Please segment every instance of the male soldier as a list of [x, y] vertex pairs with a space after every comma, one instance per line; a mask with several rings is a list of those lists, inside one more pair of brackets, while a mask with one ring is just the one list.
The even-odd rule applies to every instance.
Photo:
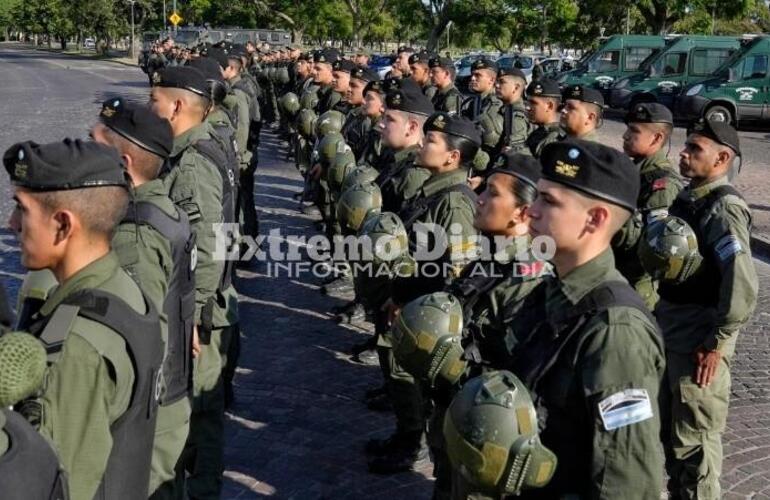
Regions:
[[[239, 50], [236, 48], [226, 54], [227, 60], [227, 65], [223, 67], [223, 77], [230, 84], [232, 99], [235, 103], [231, 108], [236, 108], [238, 123], [233, 125], [236, 133], [236, 139], [241, 170], [245, 170], [249, 165], [251, 154], [248, 150], [249, 134], [249, 128], [252, 116], [252, 108], [251, 103], [257, 97], [250, 95], [248, 86], [242, 78], [243, 65]], [[222, 58], [215, 53], [215, 57]]]
[[29, 270], [51, 269], [59, 284], [29, 321], [19, 327], [40, 338], [47, 350], [49, 365], [42, 388], [34, 397], [21, 402], [19, 410], [33, 426], [54, 443], [69, 480], [71, 498], [147, 498], [157, 403], [155, 396], [163, 355], [163, 346], [157, 309], [123, 269], [109, 245], [114, 229], [125, 214], [129, 199], [128, 184], [119, 155], [111, 148], [95, 143], [66, 139], [62, 142], [42, 145], [31, 142], [18, 143], [5, 152], [4, 164], [13, 185], [16, 205], [9, 223], [20, 239], [22, 265]]
[[411, 69], [409, 63], [409, 58], [416, 52], [413, 48], [406, 46], [400, 46], [397, 51], [397, 56], [393, 64], [393, 68], [397, 70], [400, 74], [399, 78], [406, 79], [411, 76]]
[[525, 142], [531, 130], [531, 125], [526, 114], [526, 110], [523, 100], [523, 96], [526, 85], [526, 77], [520, 68], [500, 68], [495, 87], [497, 97], [501, 99], [504, 105], [501, 111], [503, 115], [503, 132], [496, 150], [496, 157], [501, 152], [510, 150], [516, 153], [522, 153], [529, 152]]
[[377, 80], [368, 82], [364, 90], [364, 113], [371, 122], [371, 126], [367, 136], [364, 149], [358, 162], [371, 166], [379, 171], [385, 167], [384, 162], [389, 149], [384, 146], [382, 142], [382, 131], [381, 129], [382, 121], [385, 111], [385, 99], [384, 82]]
[[[194, 367], [193, 390], [193, 405], [188, 442], [180, 460], [181, 467], [188, 470], [187, 492], [193, 498], [218, 498], [221, 489], [223, 430], [223, 395], [221, 377], [223, 362], [220, 352], [224, 336], [222, 329], [215, 329], [223, 320], [228, 303], [220, 294], [220, 283], [224, 275], [224, 256], [215, 257], [216, 236], [215, 224], [226, 221], [223, 207], [226, 192], [221, 171], [227, 162], [215, 138], [215, 132], [204, 120], [210, 106], [208, 85], [203, 74], [193, 68], [174, 68], [161, 73], [152, 90], [150, 101], [153, 112], [170, 121], [174, 136], [174, 143], [170, 160], [170, 170], [165, 174], [164, 182], [169, 189], [169, 197], [187, 213], [192, 230], [196, 236], [198, 255], [195, 277], [195, 304], [194, 319], [200, 336], [200, 354]], [[183, 483], [185, 471], [178, 470], [177, 480]]]
[[370, 60], [370, 52], [366, 49], [362, 47], [358, 47], [354, 52], [354, 56], [352, 60], [356, 66], [363, 67], [368, 67]]
[[345, 143], [350, 146], [357, 161], [361, 160], [364, 153], [372, 126], [373, 118], [369, 117], [366, 112], [365, 107], [364, 91], [369, 83], [380, 80], [377, 72], [369, 68], [358, 66], [351, 73], [349, 89], [346, 98], [347, 102], [353, 107], [348, 115], [345, 123], [342, 129], [342, 133], [345, 139]]
[[[167, 189], [158, 176], [164, 161], [168, 159], [173, 145], [172, 131], [168, 121], [159, 117], [146, 108], [125, 103], [122, 99], [109, 99], [103, 104], [99, 122], [92, 128], [91, 135], [96, 142], [115, 148], [120, 154], [132, 182], [134, 197], [125, 217], [114, 233], [112, 245], [121, 265], [139, 284], [158, 310], [163, 312], [161, 328], [166, 348], [164, 357], [163, 376], [164, 383], [156, 425], [149, 487], [150, 495], [162, 488], [154, 497], [171, 496], [175, 474], [175, 467], [184, 447], [189, 430], [192, 372], [188, 369], [192, 362], [194, 290], [192, 263], [195, 246], [186, 215], [168, 199]], [[183, 317], [186, 309], [190, 317]]]
[[739, 330], [749, 319], [756, 305], [758, 283], [750, 248], [750, 210], [738, 191], [728, 182], [728, 173], [740, 151], [738, 135], [733, 127], [722, 122], [700, 121], [691, 129], [680, 157], [679, 171], [691, 181], [671, 206], [669, 213], [685, 220], [695, 232], [703, 261], [694, 275], [677, 285], [661, 282], [659, 289], [660, 300], [655, 311], [662, 328], [667, 360], [667, 375], [662, 403], [671, 421], [664, 421], [664, 446], [667, 452], [668, 488], [672, 498], [721, 499], [719, 480], [722, 467], [722, 450], [721, 435], [725, 428], [730, 394], [730, 367]]
[[604, 100], [602, 94], [593, 88], [575, 85], [565, 89], [562, 97], [563, 101], [560, 121], [562, 129], [561, 139], [570, 138], [595, 141], [599, 140], [596, 131], [601, 126], [603, 121]]
[[486, 58], [482, 58], [474, 62], [471, 67], [472, 71], [470, 86], [475, 95], [468, 99], [463, 104], [462, 114], [475, 121], [482, 131], [482, 149], [485, 154], [480, 156], [473, 165], [476, 172], [485, 170], [496, 151], [504, 126], [503, 116], [500, 111], [503, 105], [502, 101], [495, 95], [495, 86], [498, 68], [496, 63]]
[[305, 92], [309, 86], [313, 84], [313, 78], [312, 73], [313, 69], [312, 62], [312, 55], [309, 53], [302, 53], [298, 58], [295, 64], [296, 84], [294, 90], [295, 94], [300, 98]]
[[319, 86], [318, 95], [319, 100], [316, 110], [318, 116], [332, 109], [342, 99], [342, 95], [334, 91], [333, 86], [334, 77], [333, 72], [333, 65], [339, 58], [339, 53], [334, 49], [325, 49], [315, 53], [313, 58], [314, 66], [313, 74], [314, 78], [314, 83]]
[[347, 115], [353, 106], [347, 98], [350, 87], [351, 73], [355, 68], [354, 62], [348, 60], [340, 59], [332, 63], [333, 73], [332, 91], [340, 95], [339, 101], [331, 108]]
[[409, 58], [410, 77], [416, 82], [426, 96], [432, 100], [436, 93], [436, 87], [432, 85], [429, 63], [431, 57], [429, 53], [425, 51], [421, 51], [411, 55]]
[[620, 152], [590, 141], [568, 140], [547, 145], [542, 153], [542, 177], [538, 184], [538, 196], [529, 210], [531, 235], [550, 237], [556, 249], [551, 261], [559, 278], [548, 280], [530, 294], [512, 324], [521, 343], [514, 351], [510, 366], [528, 388], [543, 419], [540, 441], [558, 457], [558, 467], [546, 488], [522, 492], [522, 498], [619, 498], [632, 492], [635, 498], [659, 499], [663, 460], [659, 437], [660, 421], [657, 396], [664, 369], [663, 349], [656, 323], [641, 300], [616, 269], [609, 241], [636, 208], [640, 181], [636, 167]]
[[436, 111], [442, 111], [455, 114], [459, 113], [464, 99], [462, 93], [454, 86], [454, 81], [456, 70], [452, 59], [445, 57], [434, 57], [429, 60], [430, 76], [431, 81], [436, 90], [432, 99], [432, 102]]
[[527, 111], [530, 122], [536, 126], [527, 139], [526, 143], [532, 155], [536, 158], [540, 157], [543, 147], [548, 144], [559, 140], [560, 128], [560, 118], [561, 92], [557, 82], [549, 79], [541, 79], [530, 84], [527, 89]]
[[656, 286], [651, 277], [641, 266], [637, 252], [639, 240], [644, 228], [654, 221], [668, 215], [668, 210], [682, 188], [682, 182], [667, 157], [666, 150], [673, 127], [673, 117], [668, 108], [663, 105], [655, 103], [637, 104], [626, 116], [627, 129], [623, 136], [623, 149], [639, 168], [640, 178], [640, 192], [636, 212], [616, 235], [612, 243], [618, 269], [641, 296], [650, 310], [654, 309], [657, 299]]

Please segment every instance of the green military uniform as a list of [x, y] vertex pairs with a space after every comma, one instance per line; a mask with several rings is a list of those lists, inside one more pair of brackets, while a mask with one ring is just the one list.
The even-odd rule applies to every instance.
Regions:
[[382, 192], [383, 198], [383, 211], [390, 211], [397, 213], [401, 210], [405, 201], [410, 199], [416, 195], [421, 187], [430, 176], [430, 171], [414, 164], [420, 146], [416, 145], [393, 153], [393, 162], [381, 171], [376, 181]]
[[432, 101], [434, 98], [437, 92], [437, 88], [429, 82], [424, 85], [421, 86], [421, 89], [424, 95], [430, 99]]
[[515, 153], [529, 154], [526, 142], [530, 134], [532, 127], [527, 116], [526, 109], [523, 101], [520, 100], [510, 104], [505, 105], [500, 109], [503, 116], [503, 129], [497, 149], [498, 154], [504, 150], [509, 150]]
[[251, 155], [247, 148], [249, 132], [250, 116], [250, 102], [248, 94], [243, 90], [234, 87], [241, 79], [240, 74], [229, 81], [232, 89], [224, 101], [224, 106], [237, 112], [237, 123], [232, 125], [235, 131], [235, 137], [240, 161], [241, 169], [245, 169], [248, 165]]
[[432, 102], [436, 111], [443, 111], [449, 113], [459, 114], [461, 109], [463, 100], [464, 98], [461, 92], [453, 85], [449, 85], [446, 89], [436, 89], [436, 90], [432, 98]]
[[359, 106], [350, 110], [342, 129], [342, 133], [346, 143], [352, 150], [357, 161], [361, 159], [367, 146], [367, 140], [372, 129], [372, 120], [364, 112], [363, 107]]
[[338, 92], [334, 91], [331, 86], [322, 86], [319, 88], [318, 95], [319, 101], [316, 109], [319, 116], [327, 111], [334, 109], [336, 105], [342, 101], [343, 96]]
[[644, 227], [651, 221], [664, 216], [682, 188], [682, 182], [662, 149], [650, 157], [641, 159], [635, 162], [640, 169], [641, 181], [637, 212], [625, 224], [612, 240], [618, 269], [641, 296], [652, 311], [658, 299], [656, 290], [657, 284], [641, 266], [637, 253], [638, 243]]
[[[664, 425], [664, 445], [667, 451], [667, 467], [670, 478], [669, 492], [682, 498], [721, 499], [719, 480], [722, 461], [721, 436], [725, 429], [730, 393], [730, 370], [739, 329], [748, 321], [756, 305], [758, 283], [750, 249], [750, 211], [746, 203], [735, 191], [731, 191], [728, 180], [725, 176], [702, 185], [684, 188], [670, 210], [671, 214], [685, 219], [696, 233], [701, 254], [705, 258], [698, 271], [681, 285], [661, 284], [659, 290], [661, 298], [655, 311], [663, 333], [667, 359], [667, 378], [663, 386], [662, 404], [669, 406], [670, 425]], [[696, 365], [692, 355], [699, 346], [720, 352], [722, 356], [716, 375], [708, 387], [700, 387], [694, 381]]]
[[382, 117], [372, 121], [371, 127], [365, 141], [365, 145], [360, 158], [357, 163], [367, 165], [379, 170], [379, 167], [383, 165], [385, 156], [388, 149], [382, 144], [382, 137], [378, 127]]
[[[466, 116], [473, 119], [478, 125], [482, 132], [482, 150], [487, 156], [487, 164], [494, 159], [504, 130], [504, 118], [502, 113], [503, 103], [492, 91], [485, 95], [475, 97], [470, 100], [470, 104], [463, 113]], [[475, 170], [482, 170], [478, 164], [474, 164]]]
[[541, 154], [543, 147], [560, 139], [560, 124], [558, 122], [549, 124], [536, 126], [538, 127], [532, 130], [527, 139], [526, 144], [533, 156], [539, 158]]

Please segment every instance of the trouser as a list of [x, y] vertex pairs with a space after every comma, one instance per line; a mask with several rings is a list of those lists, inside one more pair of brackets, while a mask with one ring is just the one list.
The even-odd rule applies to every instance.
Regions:
[[245, 168], [240, 171], [239, 181], [240, 185], [239, 189], [241, 216], [243, 223], [243, 233], [256, 239], [258, 235], [258, 217], [255, 205], [254, 189], [255, 173], [257, 166], [257, 162], [252, 160]]
[[167, 406], [159, 406], [158, 411], [151, 464], [149, 493], [152, 500], [171, 499], [176, 497], [174, 492], [175, 488], [176, 466], [183, 451], [189, 434], [191, 413], [191, 403], [189, 398], [185, 397]]
[[428, 420], [427, 435], [427, 442], [430, 449], [431, 457], [433, 464], [433, 474], [435, 479], [432, 500], [447, 500], [451, 498], [452, 475], [451, 464], [446, 449], [446, 444], [443, 433], [443, 421], [447, 408], [439, 404], [435, 404], [431, 415]]
[[384, 373], [389, 396], [395, 414], [398, 433], [422, 433], [425, 425], [425, 411], [421, 388], [414, 378], [401, 367], [396, 361], [391, 348], [387, 348], [381, 355], [381, 363], [384, 361], [388, 368]]
[[722, 468], [722, 449], [721, 436], [725, 429], [728, 410], [731, 379], [729, 358], [722, 358], [717, 374], [709, 386], [701, 388], [694, 381], [696, 366], [692, 354], [667, 352], [667, 372], [661, 392], [662, 435], [666, 457], [666, 466], [669, 477], [668, 489], [673, 499], [720, 499], [721, 495], [719, 480]]
[[228, 404], [232, 402], [233, 394], [233, 389], [232, 385], [241, 351], [241, 333], [238, 325], [234, 325], [229, 333], [226, 345], [226, 350], [223, 354], [226, 360], [224, 364], [223, 373], [223, 385], [225, 397], [225, 403]]

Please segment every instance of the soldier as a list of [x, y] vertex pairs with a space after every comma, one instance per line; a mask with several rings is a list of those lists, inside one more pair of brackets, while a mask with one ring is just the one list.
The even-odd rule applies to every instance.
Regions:
[[559, 140], [561, 130], [559, 120], [560, 122], [561, 92], [557, 83], [549, 79], [541, 79], [530, 84], [527, 89], [527, 110], [529, 121], [537, 127], [532, 130], [526, 142], [532, 155], [536, 158], [540, 157], [543, 147], [548, 144]]
[[363, 47], [358, 47], [354, 52], [354, 56], [352, 60], [355, 65], [361, 67], [368, 67], [369, 65], [371, 55], [369, 51]]
[[541, 420], [541, 440], [559, 459], [552, 481], [543, 489], [522, 492], [522, 498], [619, 498], [632, 492], [635, 498], [659, 498], [663, 460], [659, 437], [660, 421], [657, 398], [664, 367], [663, 350], [657, 327], [648, 309], [616, 269], [609, 242], [635, 209], [639, 190], [639, 176], [635, 166], [622, 153], [590, 141], [568, 140], [547, 145], [541, 158], [542, 177], [538, 184], [538, 196], [529, 210], [531, 235], [551, 237], [555, 251], [552, 261], [558, 278], [550, 279], [531, 292], [511, 324], [519, 341], [509, 365], [534, 396]]
[[99, 122], [92, 128], [91, 135], [95, 141], [115, 148], [121, 155], [134, 188], [134, 197], [125, 218], [117, 228], [111, 243], [122, 267], [133, 277], [164, 317], [161, 326], [165, 347], [163, 374], [163, 387], [156, 425], [150, 475], [149, 492], [155, 498], [172, 496], [176, 465], [188, 436], [191, 407], [189, 400], [192, 382], [193, 317], [183, 318], [184, 310], [192, 311], [194, 307], [194, 285], [191, 268], [195, 247], [186, 214], [176, 207], [168, 197], [167, 189], [158, 177], [161, 167], [171, 153], [173, 138], [169, 123], [145, 108], [127, 104], [121, 99], [109, 99], [103, 104]]
[[412, 47], [402, 46], [397, 49], [397, 56], [393, 64], [393, 69], [399, 73], [398, 78], [403, 79], [409, 78], [411, 75], [411, 69], [409, 63], [409, 58], [416, 52]]
[[69, 480], [71, 498], [107, 498], [126, 499], [147, 498], [157, 400], [154, 396], [164, 352], [157, 309], [121, 267], [109, 244], [114, 230], [124, 215], [129, 201], [128, 184], [119, 155], [111, 148], [98, 144], [66, 139], [62, 142], [42, 145], [31, 142], [18, 143], [5, 152], [4, 164], [14, 187], [15, 208], [9, 223], [20, 239], [22, 265], [30, 270], [51, 269], [60, 284], [23, 328], [42, 340], [49, 356], [49, 365], [42, 388], [35, 396], [20, 403], [19, 412], [55, 445]]
[[342, 99], [341, 95], [333, 90], [333, 83], [334, 79], [333, 72], [333, 65], [339, 58], [339, 53], [334, 49], [325, 49], [315, 53], [313, 58], [314, 66], [313, 77], [314, 75], [314, 83], [319, 86], [318, 95], [318, 102], [316, 111], [319, 116], [325, 112], [334, 109], [335, 105]]
[[693, 275], [680, 284], [661, 282], [659, 289], [660, 300], [655, 311], [662, 328], [666, 351], [667, 375], [662, 402], [670, 420], [664, 422], [664, 440], [669, 478], [668, 490], [673, 498], [721, 499], [719, 480], [722, 466], [721, 435], [725, 428], [730, 394], [730, 367], [739, 330], [751, 316], [756, 304], [758, 282], [752, 258], [749, 239], [751, 219], [749, 207], [738, 192], [728, 181], [728, 173], [740, 151], [738, 135], [733, 127], [725, 123], [701, 120], [690, 129], [679, 163], [680, 173], [691, 181], [670, 207], [669, 214], [683, 219], [694, 230], [703, 262]]
[[488, 163], [492, 160], [503, 132], [504, 124], [503, 116], [500, 111], [503, 105], [502, 101], [495, 95], [495, 86], [498, 68], [496, 63], [486, 58], [482, 58], [474, 62], [471, 67], [472, 71], [470, 86], [475, 95], [467, 99], [463, 104], [462, 114], [476, 122], [482, 132], [482, 149], [484, 153], [474, 163], [474, 174], [486, 169]]
[[596, 131], [603, 123], [604, 100], [602, 94], [593, 88], [576, 85], [566, 88], [562, 97], [563, 102], [560, 120], [562, 131], [562, 139], [568, 138], [597, 141], [598, 137]]
[[365, 111], [365, 104], [364, 91], [369, 83], [374, 81], [379, 82], [379, 77], [376, 71], [365, 67], [357, 67], [351, 72], [350, 83], [346, 99], [352, 107], [343, 126], [342, 132], [346, 143], [352, 150], [357, 162], [361, 160], [364, 153], [372, 126], [373, 118], [369, 117]]
[[429, 62], [431, 59], [431, 55], [425, 51], [421, 51], [411, 55], [408, 60], [411, 75], [410, 76], [418, 85], [422, 91], [432, 101], [436, 93], [436, 87], [432, 85], [430, 71]]
[[528, 119], [523, 99], [526, 83], [526, 77], [520, 69], [514, 68], [504, 68], [499, 70], [495, 88], [497, 97], [501, 99], [504, 105], [501, 111], [503, 115], [503, 131], [496, 149], [495, 159], [501, 152], [510, 150], [516, 153], [529, 153], [526, 142], [531, 130], [531, 125]]
[[434, 57], [429, 60], [430, 76], [431, 81], [436, 90], [432, 102], [436, 111], [442, 111], [455, 114], [459, 113], [461, 108], [464, 97], [460, 91], [455, 87], [454, 82], [456, 71], [453, 61], [449, 58], [443, 57]]
[[297, 96], [302, 96], [309, 86], [313, 84], [313, 78], [312, 73], [313, 69], [312, 64], [312, 55], [309, 53], [301, 53], [295, 64], [296, 84], [294, 90]]
[[372, 167], [379, 171], [385, 167], [385, 162], [388, 157], [388, 149], [382, 144], [382, 121], [385, 111], [385, 99], [384, 82], [375, 80], [368, 83], [364, 90], [364, 114], [371, 120], [371, 125], [361, 157], [358, 162]]
[[347, 98], [350, 87], [351, 73], [356, 67], [351, 61], [340, 59], [332, 63], [333, 73], [332, 91], [340, 95], [336, 104], [331, 109], [338, 111], [346, 115], [353, 107]]
[[[215, 259], [215, 224], [226, 221], [223, 205], [226, 199], [225, 178], [221, 172], [227, 162], [211, 126], [203, 121], [210, 107], [208, 85], [203, 74], [193, 68], [176, 68], [162, 72], [151, 92], [150, 103], [153, 111], [171, 123], [174, 139], [169, 168], [163, 177], [171, 199], [187, 213], [192, 230], [195, 234], [198, 254], [195, 276], [195, 303], [194, 320], [200, 336], [200, 354], [194, 367], [193, 390], [193, 405], [188, 442], [180, 460], [181, 467], [191, 472], [187, 482], [187, 493], [196, 498], [218, 498], [222, 481], [223, 411], [224, 401], [221, 376], [223, 362], [221, 352], [223, 337], [221, 326], [227, 313], [223, 308], [229, 303], [219, 297], [220, 283], [225, 276], [224, 258]], [[184, 483], [184, 470], [178, 471], [177, 480]]]
[[652, 222], [668, 215], [668, 210], [682, 188], [682, 182], [667, 157], [665, 149], [673, 129], [673, 118], [671, 112], [663, 105], [655, 103], [646, 103], [635, 106], [626, 116], [627, 129], [623, 136], [623, 148], [626, 154], [630, 156], [640, 171], [640, 192], [636, 212], [616, 235], [612, 244], [618, 269], [641, 296], [651, 311], [657, 302], [656, 284], [651, 277], [641, 266], [637, 253], [640, 237], [645, 228]]

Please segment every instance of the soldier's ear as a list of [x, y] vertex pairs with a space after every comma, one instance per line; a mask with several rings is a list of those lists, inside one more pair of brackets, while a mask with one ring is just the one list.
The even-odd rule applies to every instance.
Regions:
[[56, 231], [54, 244], [58, 244], [71, 237], [74, 227], [80, 224], [74, 220], [76, 219], [72, 211], [66, 210], [57, 210], [53, 215], [53, 219], [56, 224]]

